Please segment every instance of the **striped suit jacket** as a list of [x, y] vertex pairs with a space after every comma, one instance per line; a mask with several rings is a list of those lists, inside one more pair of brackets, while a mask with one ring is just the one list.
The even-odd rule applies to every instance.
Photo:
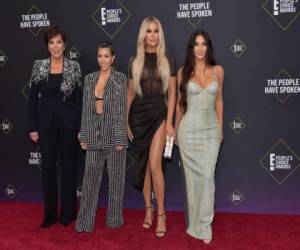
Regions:
[[126, 102], [127, 98], [127, 78], [123, 73], [113, 70], [112, 71], [108, 79], [104, 90], [103, 99], [104, 105], [102, 114], [97, 114], [95, 106], [95, 89], [100, 73], [99, 71], [87, 75], [84, 80], [83, 103], [81, 126], [79, 140], [86, 143], [88, 149], [108, 149], [115, 148], [116, 145], [121, 145], [128, 146], [127, 136]]

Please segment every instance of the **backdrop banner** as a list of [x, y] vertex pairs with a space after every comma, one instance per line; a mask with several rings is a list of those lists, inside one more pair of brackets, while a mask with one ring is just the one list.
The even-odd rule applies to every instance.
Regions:
[[[0, 146], [0, 201], [11, 201], [42, 202], [41, 180], [42, 156], [38, 145], [31, 142], [28, 134], [27, 107], [29, 87], [29, 80], [34, 60], [48, 57], [42, 34], [49, 25], [56, 24], [67, 33], [66, 57], [79, 62], [84, 76], [98, 69], [96, 57], [97, 47], [102, 41], [112, 41], [116, 52], [116, 61], [115, 68], [127, 74], [129, 58], [135, 55], [138, 32], [142, 20], [147, 16], [155, 16], [161, 20], [165, 34], [168, 51], [175, 56], [177, 69], [183, 64], [187, 42], [190, 35], [195, 29], [205, 29], [210, 35], [214, 45], [216, 60], [225, 68], [224, 97], [224, 140], [219, 156], [216, 173], [216, 210], [226, 212], [277, 213], [300, 214], [300, 201], [299, 197], [300, 183], [300, 146], [299, 133], [300, 117], [299, 113], [300, 101], [300, 62], [300, 1], [294, 0], [219, 1], [215, 0], [116, 0], [62, 1], [27, 0], [23, 1], [1, 1], [0, 6], [0, 79], [1, 83], [0, 100]], [[183, 210], [185, 202], [185, 190], [179, 153], [175, 147], [172, 160], [165, 163], [166, 197], [166, 210]], [[132, 158], [128, 154], [125, 200], [125, 208], [144, 208], [142, 194], [132, 187]], [[84, 152], [78, 147], [80, 153], [78, 159], [78, 199], [80, 199], [82, 179], [84, 171]], [[107, 172], [100, 194], [100, 206], [107, 206]]]

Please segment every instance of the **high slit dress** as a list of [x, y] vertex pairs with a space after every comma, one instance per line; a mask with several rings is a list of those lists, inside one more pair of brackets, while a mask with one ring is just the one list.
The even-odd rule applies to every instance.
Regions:
[[[130, 106], [129, 115], [129, 125], [134, 138], [128, 149], [128, 153], [133, 161], [134, 173], [133, 186], [139, 190], [143, 189], [147, 164], [149, 157], [149, 152], [152, 139], [155, 133], [167, 116], [167, 100], [166, 95], [162, 91], [163, 83], [158, 71], [157, 64], [157, 57], [156, 53], [145, 53], [145, 58], [144, 67], [140, 83], [142, 91], [142, 96], [136, 95]], [[175, 60], [168, 55], [167, 58], [169, 62], [171, 76], [176, 76]], [[132, 79], [132, 71], [130, 65], [129, 78]]]

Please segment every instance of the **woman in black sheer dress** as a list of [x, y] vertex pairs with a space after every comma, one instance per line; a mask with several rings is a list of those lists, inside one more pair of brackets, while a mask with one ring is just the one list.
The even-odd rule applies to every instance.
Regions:
[[140, 29], [137, 44], [137, 53], [131, 62], [130, 66], [128, 92], [128, 137], [132, 143], [129, 150], [129, 154], [134, 158], [135, 172], [134, 185], [137, 189], [142, 190], [145, 202], [146, 212], [143, 227], [147, 229], [152, 225], [154, 209], [151, 202], [152, 187], [155, 194], [157, 205], [157, 220], [156, 237], [164, 237], [166, 230], [166, 217], [164, 205], [164, 180], [162, 168], [162, 157], [167, 135], [175, 136], [175, 131], [172, 124], [174, 110], [176, 99], [176, 70], [174, 61], [169, 55], [165, 53], [165, 41], [162, 27], [159, 20], [154, 17], [148, 17], [143, 20]]

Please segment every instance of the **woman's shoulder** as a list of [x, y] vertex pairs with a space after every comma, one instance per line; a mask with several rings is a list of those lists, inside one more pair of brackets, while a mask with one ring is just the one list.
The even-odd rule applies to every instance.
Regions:
[[34, 65], [37, 66], [43, 66], [49, 64], [50, 64], [50, 58], [46, 58], [44, 59], [37, 59], [34, 61]]
[[31, 77], [31, 82], [33, 82], [37, 83], [42, 80], [46, 78], [48, 74], [50, 66], [50, 58], [45, 58], [47, 59], [39, 59], [34, 61]]
[[213, 75], [214, 73], [215, 75], [216, 76], [218, 81], [220, 82], [218, 83], [223, 83], [224, 77], [224, 70], [222, 66], [220, 65], [214, 65], [212, 68]]
[[113, 72], [114, 76], [118, 78], [118, 79], [125, 80], [127, 79], [126, 75], [123, 73], [119, 71], [115, 70]]
[[216, 65], [212, 66], [213, 73], [214, 72], [218, 75], [224, 75], [224, 68], [220, 65]]
[[95, 71], [95, 72], [90, 73], [85, 76], [84, 81], [85, 85], [89, 85], [95, 81], [97, 80], [99, 73], [99, 71]]
[[38, 63], [46, 62], [46, 61], [50, 59], [48, 58], [44, 58], [46, 59], [37, 59], [33, 62]]
[[73, 68], [79, 68], [79, 63], [76, 61], [69, 59], [65, 57], [64, 60], [67, 64], [68, 64]]

